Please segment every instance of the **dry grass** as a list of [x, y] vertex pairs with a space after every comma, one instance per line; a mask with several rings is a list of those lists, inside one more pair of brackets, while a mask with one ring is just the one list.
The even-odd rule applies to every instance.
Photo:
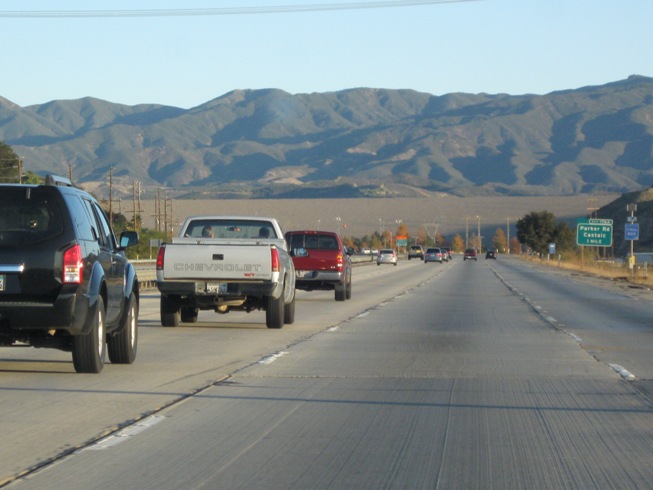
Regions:
[[649, 265], [645, 263], [637, 265], [634, 269], [630, 269], [627, 263], [621, 263], [610, 261], [594, 261], [575, 257], [567, 260], [552, 260], [548, 261], [537, 258], [530, 257], [529, 260], [534, 260], [546, 266], [562, 268], [566, 270], [579, 271], [596, 276], [630, 283], [649, 287], [653, 287], [653, 270], [649, 271]]

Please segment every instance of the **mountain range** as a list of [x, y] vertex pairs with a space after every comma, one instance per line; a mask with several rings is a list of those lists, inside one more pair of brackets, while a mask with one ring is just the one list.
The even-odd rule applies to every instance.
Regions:
[[455, 93], [438, 96], [411, 90], [357, 88], [330, 93], [292, 94], [277, 89], [235, 90], [191, 109], [152, 104], [122, 105], [89, 97], [21, 107], [0, 96], [0, 138], [22, 157], [25, 171], [70, 175], [85, 186], [106, 185], [111, 174], [112, 183], [127, 192], [136, 180], [144, 190], [165, 187], [184, 197], [236, 198], [385, 197], [445, 193], [461, 196], [489, 195], [550, 196], [607, 192], [626, 193], [653, 185], [653, 78], [635, 75], [616, 82], [537, 95], [479, 94]]

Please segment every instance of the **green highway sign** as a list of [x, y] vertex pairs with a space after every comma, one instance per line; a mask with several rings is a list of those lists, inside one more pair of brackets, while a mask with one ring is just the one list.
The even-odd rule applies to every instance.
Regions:
[[577, 225], [577, 244], [581, 246], [586, 246], [609, 247], [612, 245], [612, 236], [613, 226], [611, 222], [613, 220], [600, 220], [603, 221], [610, 221], [610, 223], [603, 224], [591, 222], [595, 220], [590, 220], [590, 222], [579, 222]]

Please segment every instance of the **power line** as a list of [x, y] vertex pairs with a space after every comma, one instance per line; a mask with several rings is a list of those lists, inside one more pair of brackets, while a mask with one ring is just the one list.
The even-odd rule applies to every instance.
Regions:
[[170, 17], [193, 16], [215, 16], [261, 14], [286, 13], [295, 13], [327, 11], [372, 9], [421, 6], [440, 4], [470, 2], [482, 0], [381, 0], [383, 1], [355, 2], [343, 2], [330, 4], [276, 5], [278, 6], [255, 7], [209, 8], [187, 9], [104, 10], [33, 10], [0, 11], [0, 17], [7, 18], [91, 18], [124, 17]]

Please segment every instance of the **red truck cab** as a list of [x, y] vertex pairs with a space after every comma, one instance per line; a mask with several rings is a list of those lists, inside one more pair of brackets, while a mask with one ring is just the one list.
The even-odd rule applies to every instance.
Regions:
[[305, 230], [286, 232], [285, 237], [296, 271], [295, 288], [307, 291], [320, 290], [335, 290], [335, 301], [344, 301], [351, 298], [352, 263], [347, 250], [337, 233], [325, 231]]

